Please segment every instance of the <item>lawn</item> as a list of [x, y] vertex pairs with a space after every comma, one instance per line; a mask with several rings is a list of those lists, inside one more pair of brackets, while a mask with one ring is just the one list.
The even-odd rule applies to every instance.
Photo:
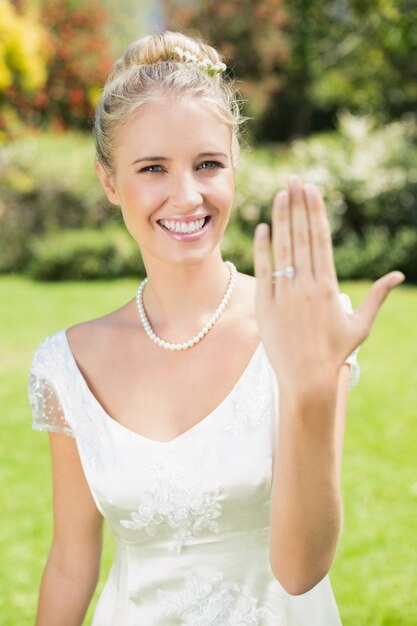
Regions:
[[[349, 402], [343, 473], [344, 527], [331, 577], [344, 626], [417, 626], [417, 561], [416, 548], [417, 526], [417, 324], [417, 288], [405, 285], [396, 289], [385, 304], [370, 338], [364, 343], [359, 354], [362, 375], [360, 383], [352, 392]], [[2, 626], [33, 626], [39, 582], [51, 537], [51, 487], [47, 435], [32, 431], [26, 388], [31, 356], [38, 343], [47, 335], [82, 320], [98, 316], [120, 306], [134, 296], [137, 282], [130, 280], [49, 284], [34, 283], [19, 277], [1, 277], [0, 282], [0, 390], [3, 430], [0, 441], [1, 513], [0, 556], [0, 613]], [[343, 283], [340, 289], [350, 295], [354, 306], [358, 305], [369, 287], [369, 283]], [[95, 596], [96, 601], [108, 571], [112, 550], [111, 538], [107, 533], [100, 583]], [[93, 602], [85, 623], [90, 624]]]

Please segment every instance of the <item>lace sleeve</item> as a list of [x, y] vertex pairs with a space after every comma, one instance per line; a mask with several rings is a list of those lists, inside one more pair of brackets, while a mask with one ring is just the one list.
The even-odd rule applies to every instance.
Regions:
[[[351, 390], [358, 382], [360, 378], [360, 367], [357, 361], [357, 356], [360, 347], [359, 346], [346, 358], [345, 362], [350, 365], [350, 382], [349, 389]], [[345, 293], [340, 293], [339, 295], [343, 307], [346, 311], [350, 312], [354, 311], [349, 296]]]
[[68, 435], [74, 437], [74, 432], [67, 420], [57, 391], [52, 381], [53, 375], [53, 369], [48, 348], [48, 340], [45, 340], [38, 348], [34, 355], [29, 376], [28, 393], [30, 406], [32, 411], [32, 428], [35, 430], [46, 431]]

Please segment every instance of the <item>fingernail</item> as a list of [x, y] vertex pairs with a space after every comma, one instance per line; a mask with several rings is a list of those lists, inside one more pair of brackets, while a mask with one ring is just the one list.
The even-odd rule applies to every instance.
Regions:
[[277, 196], [277, 203], [280, 208], [286, 208], [286, 205], [288, 194], [286, 191], [280, 191]]
[[303, 187], [305, 187], [305, 191], [308, 197], [312, 199], [314, 198], [316, 193], [316, 189], [315, 186], [309, 183], [308, 183]]
[[288, 180], [289, 186], [292, 186], [298, 189], [302, 186], [302, 182], [301, 178], [297, 175], [293, 174], [294, 175], [290, 175]]
[[268, 224], [265, 223], [261, 223], [257, 225], [256, 230], [256, 237], [260, 239], [266, 239], [269, 233], [269, 228]]
[[394, 287], [402, 283], [405, 279], [405, 275], [401, 272], [399, 272], [397, 271], [392, 277], [390, 281], [390, 286], [393, 287]]

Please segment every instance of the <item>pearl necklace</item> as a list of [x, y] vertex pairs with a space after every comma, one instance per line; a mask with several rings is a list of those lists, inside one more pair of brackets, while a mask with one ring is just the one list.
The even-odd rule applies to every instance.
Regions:
[[148, 337], [158, 345], [166, 349], [176, 351], [185, 350], [199, 343], [213, 326], [223, 312], [231, 296], [236, 284], [237, 276], [237, 272], [236, 268], [232, 262], [226, 260], [225, 264], [228, 266], [230, 273], [230, 280], [226, 291], [218, 307], [213, 315], [204, 327], [190, 340], [183, 343], [174, 344], [165, 341], [156, 335], [152, 329], [144, 309], [143, 302], [143, 291], [148, 279], [146, 278], [142, 281], [137, 290], [136, 301], [140, 320]]

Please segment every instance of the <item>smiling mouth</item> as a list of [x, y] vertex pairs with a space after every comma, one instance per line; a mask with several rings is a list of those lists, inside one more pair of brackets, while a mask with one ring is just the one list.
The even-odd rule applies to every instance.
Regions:
[[206, 216], [206, 217], [191, 221], [183, 221], [163, 220], [158, 220], [158, 223], [165, 229], [171, 232], [182, 234], [190, 234], [195, 233], [201, 231], [210, 220], [211, 218], [210, 216]]

